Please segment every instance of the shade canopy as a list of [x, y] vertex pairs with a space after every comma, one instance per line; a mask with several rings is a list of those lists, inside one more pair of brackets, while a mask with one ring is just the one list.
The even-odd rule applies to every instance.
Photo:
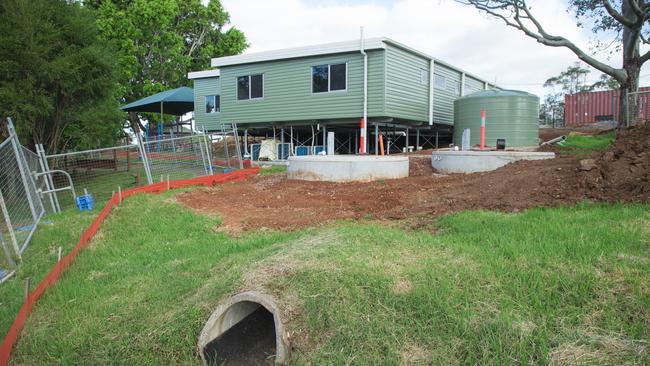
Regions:
[[179, 116], [194, 110], [194, 96], [193, 89], [188, 87], [182, 87], [158, 93], [133, 102], [121, 107], [121, 109], [125, 111], [142, 112], [161, 113], [161, 108], [163, 113], [175, 115]]

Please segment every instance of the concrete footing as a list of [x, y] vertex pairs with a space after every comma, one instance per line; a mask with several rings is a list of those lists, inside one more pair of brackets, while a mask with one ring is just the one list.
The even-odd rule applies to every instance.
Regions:
[[[253, 316], [261, 310], [265, 310], [272, 315], [275, 334], [275, 364], [285, 364], [289, 361], [290, 348], [287, 334], [279, 314], [280, 312], [271, 296], [255, 291], [250, 291], [236, 294], [220, 304], [209, 318], [199, 336], [198, 343], [198, 351], [206, 365], [215, 363], [208, 351], [213, 344], [228, 335], [228, 331], [235, 328], [242, 323], [246, 322], [247, 317]], [[249, 362], [263, 363], [263, 359], [255, 362], [254, 357], [238, 354], [237, 357], [245, 359]], [[243, 342], [239, 342], [237, 353], [243, 353], [247, 351], [241, 350]], [[249, 328], [255, 327], [259, 322], [253, 322], [245, 326]], [[257, 329], [245, 329], [249, 333], [256, 333]], [[251, 343], [251, 349], [259, 346]], [[250, 341], [244, 337], [243, 341]]]
[[482, 172], [494, 170], [512, 162], [520, 160], [535, 160], [552, 159], [556, 155], [552, 152], [504, 151], [503, 151], [434, 151], [432, 154], [432, 166], [437, 172], [445, 174], [452, 173], [467, 173]]
[[346, 155], [330, 155], [328, 156], [297, 156], [289, 158], [288, 175], [288, 179], [294, 179], [314, 181], [330, 181], [337, 182], [370, 181], [382, 179], [393, 179], [404, 178], [408, 176], [409, 168], [409, 160], [407, 156], [378, 156], [370, 155], [366, 156]]

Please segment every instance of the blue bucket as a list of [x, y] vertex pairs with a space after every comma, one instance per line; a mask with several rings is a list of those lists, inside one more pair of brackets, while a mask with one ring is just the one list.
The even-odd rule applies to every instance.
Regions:
[[78, 196], [76, 199], [76, 204], [80, 211], [84, 211], [91, 210], [94, 208], [94, 201], [92, 195], [88, 194], [84, 194], [86, 195]]

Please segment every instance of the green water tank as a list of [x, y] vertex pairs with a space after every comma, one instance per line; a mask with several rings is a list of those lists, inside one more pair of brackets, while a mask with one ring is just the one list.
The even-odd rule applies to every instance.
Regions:
[[538, 134], [539, 98], [535, 95], [526, 92], [513, 90], [485, 90], [470, 94], [454, 101], [454, 144], [462, 147], [462, 135], [464, 130], [470, 128], [471, 146], [480, 144], [481, 109], [486, 111], [486, 146], [495, 147], [497, 139], [505, 139], [506, 148], [535, 146], [539, 145]]

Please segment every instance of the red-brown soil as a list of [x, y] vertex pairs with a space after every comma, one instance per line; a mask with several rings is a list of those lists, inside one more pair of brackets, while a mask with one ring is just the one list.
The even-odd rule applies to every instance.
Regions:
[[650, 127], [638, 127], [623, 134], [608, 152], [594, 156], [591, 164], [581, 164], [581, 158], [563, 155], [551, 160], [517, 162], [491, 172], [442, 176], [434, 174], [426, 158], [411, 159], [411, 176], [404, 179], [380, 181], [368, 183], [338, 183], [289, 180], [282, 174], [256, 176], [244, 182], [221, 185], [179, 194], [178, 198], [181, 203], [200, 211], [220, 213], [226, 230], [234, 232], [262, 227], [289, 230], [324, 224], [333, 220], [368, 218], [391, 220], [418, 217], [425, 220], [447, 213], [468, 209], [484, 209], [506, 211], [516, 211], [536, 206], [554, 206], [577, 203], [586, 199], [601, 201], [650, 202], [649, 174], [650, 170]]
[[596, 156], [594, 160], [595, 168], [585, 173], [587, 185], [593, 196], [599, 199], [606, 200], [618, 199], [625, 201], [633, 201], [650, 202], [650, 123], [621, 132], [610, 149]]

